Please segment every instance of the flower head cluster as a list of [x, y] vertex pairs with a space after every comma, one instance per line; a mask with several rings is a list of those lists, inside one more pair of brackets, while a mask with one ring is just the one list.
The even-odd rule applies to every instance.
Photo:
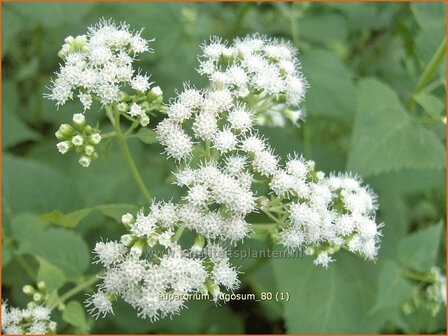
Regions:
[[82, 114], [73, 114], [73, 125], [66, 124], [62, 124], [55, 135], [60, 142], [56, 144], [58, 149], [61, 154], [65, 154], [73, 149], [80, 155], [79, 163], [84, 167], [88, 167], [93, 159], [97, 159], [98, 155], [95, 150], [95, 146], [99, 144], [101, 140], [101, 136], [98, 129], [96, 129], [86, 124], [85, 116]]
[[149, 75], [134, 72], [133, 64], [135, 57], [144, 52], [151, 51], [148, 46], [148, 41], [141, 37], [141, 31], [132, 31], [126, 23], [116, 24], [112, 21], [103, 19], [96, 25], [89, 28], [87, 34], [75, 37], [68, 36], [58, 55], [64, 60], [47, 97], [55, 101], [58, 106], [63, 105], [76, 94], [86, 110], [90, 109], [93, 100], [97, 99], [104, 105], [119, 101], [120, 97], [120, 88], [127, 84], [137, 92], [144, 93], [148, 91], [150, 87]]
[[304, 249], [307, 253], [316, 254], [315, 264], [327, 267], [329, 263], [333, 261], [331, 255], [343, 247], [352, 252], [373, 260], [377, 254], [379, 239], [381, 234], [380, 229], [382, 225], [375, 223], [376, 197], [369, 189], [362, 186], [359, 178], [346, 175], [332, 175], [327, 177], [321, 172], [314, 171], [314, 163], [297, 156], [289, 158], [284, 169], [279, 169], [274, 175], [270, 183], [271, 190], [280, 200], [283, 212], [287, 214], [287, 221], [280, 223], [280, 243], [290, 249]]
[[56, 332], [56, 322], [50, 320], [50, 309], [42, 305], [35, 305], [25, 309], [18, 308], [9, 306], [6, 302], [2, 302], [2, 334], [19, 335], [42, 335]]
[[118, 298], [122, 299], [138, 311], [138, 315], [143, 318], [148, 318], [152, 321], [176, 314], [184, 307], [184, 303], [191, 294], [199, 292], [205, 293], [210, 292], [214, 298], [219, 295], [221, 286], [229, 290], [237, 289], [239, 283], [236, 270], [230, 266], [228, 258], [213, 252], [220, 246], [211, 245], [205, 258], [198, 258], [196, 254], [201, 250], [205, 242], [200, 236], [196, 241], [191, 253], [186, 253], [177, 242], [173, 229], [181, 226], [182, 210], [171, 203], [154, 203], [146, 216], [141, 210], [135, 217], [129, 213], [122, 216], [122, 221], [129, 232], [122, 236], [120, 241], [98, 242], [94, 249], [96, 262], [101, 264], [106, 269], [98, 290], [87, 299], [86, 304], [91, 314], [96, 317], [103, 316], [113, 312], [112, 302]]
[[231, 90], [232, 95], [241, 99], [248, 99], [257, 112], [264, 112], [257, 115], [256, 122], [260, 124], [270, 123], [276, 126], [284, 126], [286, 117], [296, 123], [304, 116], [303, 111], [298, 108], [299, 104], [303, 101], [307, 87], [307, 83], [300, 70], [300, 63], [297, 58], [297, 50], [289, 43], [283, 40], [273, 39], [258, 35], [254, 35], [240, 39], [236, 39], [232, 45], [216, 37], [211, 38], [209, 43], [202, 45], [203, 53], [200, 57], [199, 73], [208, 77], [214, 87], [220, 88], [225, 87]]

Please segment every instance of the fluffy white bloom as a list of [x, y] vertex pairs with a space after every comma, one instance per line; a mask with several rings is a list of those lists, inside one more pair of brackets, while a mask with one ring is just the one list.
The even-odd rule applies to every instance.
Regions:
[[42, 305], [21, 309], [14, 307], [9, 307], [6, 302], [2, 302], [2, 334], [24, 334], [41, 335], [55, 332], [55, 322], [51, 321], [51, 310], [46, 306]]
[[96, 262], [101, 263], [104, 267], [108, 267], [115, 263], [118, 263], [122, 261], [126, 250], [124, 246], [120, 243], [112, 242], [97, 242], [95, 248], [93, 250], [96, 256]]
[[222, 285], [229, 290], [233, 291], [239, 287], [240, 281], [238, 278], [238, 272], [235, 268], [230, 266], [227, 262], [219, 262], [214, 265], [212, 273], [213, 280], [218, 284]]
[[104, 317], [109, 313], [113, 313], [113, 309], [112, 304], [110, 300], [106, 294], [101, 291], [98, 291], [93, 294], [85, 301], [85, 305], [89, 308], [88, 311], [93, 317], [97, 318], [101, 316]]
[[261, 174], [266, 176], [270, 176], [274, 174], [277, 170], [278, 166], [278, 160], [276, 156], [270, 151], [266, 150], [262, 150], [262, 151], [255, 152], [255, 156], [252, 162], [252, 165], [255, 171], [259, 172]]
[[133, 103], [131, 106], [129, 112], [128, 110], [128, 114], [132, 117], [139, 117], [145, 114], [143, 108], [142, 110], [141, 106], [136, 103]]
[[72, 99], [74, 93], [78, 91], [78, 98], [86, 111], [91, 108], [93, 97], [98, 97], [103, 105], [118, 101], [120, 89], [127, 84], [139, 92], [146, 92], [150, 88], [149, 76], [138, 74], [134, 76], [134, 71], [132, 65], [135, 55], [149, 50], [146, 40], [142, 39], [139, 32], [134, 32], [124, 22], [118, 25], [110, 20], [102, 20], [97, 24], [88, 28], [88, 35], [67, 38], [59, 54], [65, 62], [61, 65], [47, 97], [55, 101], [57, 106], [65, 104], [67, 100]]
[[218, 131], [215, 135], [213, 140], [213, 144], [215, 148], [219, 150], [222, 153], [224, 153], [232, 150], [235, 149], [237, 142], [237, 138], [230, 129], [223, 129], [222, 131]]
[[317, 265], [324, 266], [322, 267], [328, 268], [329, 263], [333, 262], [334, 260], [329, 256], [327, 252], [321, 252], [314, 261], [314, 264]]

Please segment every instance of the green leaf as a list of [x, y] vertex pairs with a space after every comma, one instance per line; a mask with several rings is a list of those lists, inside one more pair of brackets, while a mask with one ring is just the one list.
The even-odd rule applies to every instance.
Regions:
[[12, 233], [12, 239], [18, 241], [19, 243], [18, 253], [22, 253], [25, 251], [29, 251], [37, 238], [41, 236], [49, 224], [38, 219], [35, 215], [31, 214], [20, 214], [12, 219], [11, 227]]
[[80, 200], [73, 180], [67, 177], [55, 170], [43, 164], [27, 159], [14, 157], [8, 154], [3, 154], [3, 169], [2, 174], [4, 183], [3, 188], [3, 195], [7, 200], [13, 214], [24, 212], [35, 212], [40, 213], [54, 209], [67, 210], [80, 207], [81, 200]]
[[90, 328], [86, 318], [86, 316], [83, 305], [78, 301], [73, 300], [67, 303], [64, 310], [62, 314], [62, 319], [66, 322], [72, 325], [88, 332]]
[[94, 211], [101, 211], [104, 215], [113, 219], [120, 223], [122, 215], [128, 212], [134, 213], [138, 210], [137, 206], [133, 205], [125, 204], [110, 204], [108, 205], [103, 205], [90, 208], [84, 209], [69, 213], [65, 214], [58, 210], [43, 214], [38, 217], [42, 220], [49, 222], [53, 224], [62, 226], [68, 228], [73, 228], [77, 226], [80, 222]]
[[298, 20], [298, 29], [302, 38], [309, 41], [330, 46], [330, 47], [336, 44], [343, 45], [347, 37], [348, 33], [346, 21], [340, 14], [324, 12], [311, 16], [306, 15]]
[[393, 308], [399, 308], [403, 302], [412, 297], [412, 287], [410, 283], [402, 277], [399, 266], [394, 262], [389, 260], [384, 263], [380, 274], [378, 292], [375, 304], [372, 309], [371, 313], [377, 312], [381, 310], [389, 310]]
[[12, 258], [11, 252], [9, 248], [5, 247], [5, 245], [2, 245], [2, 253], [1, 257], [2, 261], [2, 267], [4, 267], [8, 265]]
[[445, 2], [415, 2], [411, 4], [411, 9], [414, 15], [419, 26], [423, 28], [427, 27], [436, 26], [445, 26]]
[[279, 290], [289, 293], [289, 301], [283, 303], [287, 333], [377, 333], [386, 318], [382, 315], [368, 316], [367, 313], [372, 306], [375, 298], [375, 291], [378, 266], [346, 252], [341, 252], [335, 255], [336, 261], [327, 269], [314, 265], [310, 257], [306, 257], [302, 259], [285, 258], [273, 259], [272, 262]]
[[350, 71], [335, 54], [324, 50], [316, 49], [302, 55], [302, 64], [304, 73], [310, 85], [305, 103], [308, 113], [312, 114], [329, 116], [345, 120], [349, 120], [353, 117], [355, 109], [354, 108], [355, 90], [352, 78], [352, 75]]
[[396, 171], [402, 169], [443, 169], [445, 165], [445, 151], [444, 147], [435, 134], [422, 126], [414, 123], [409, 117], [394, 91], [384, 84], [374, 79], [366, 79], [359, 82], [357, 92], [357, 112], [354, 123], [352, 139], [352, 149], [349, 155], [347, 169], [355, 171], [365, 176], [377, 174], [381, 172]]
[[45, 282], [47, 286], [48, 292], [51, 292], [58, 289], [64, 285], [67, 280], [63, 272], [57, 267], [51, 264], [44, 259], [38, 257], [39, 267], [37, 274], [37, 281], [41, 281]]
[[56, 228], [51, 228], [37, 233], [32, 237], [28, 237], [26, 241], [21, 240], [21, 252], [29, 254], [39, 256], [55, 266], [62, 270], [67, 277], [75, 277], [80, 275], [89, 267], [89, 250], [87, 245], [82, 238], [82, 237], [72, 231], [68, 231], [64, 229]]
[[40, 139], [40, 135], [25, 124], [25, 123], [20, 117], [17, 112], [19, 105], [18, 99], [16, 91], [17, 89], [12, 81], [5, 81], [2, 88], [3, 90], [2, 115], [2, 124], [8, 126], [3, 128], [2, 139], [2, 147], [7, 148], [21, 143], [27, 141]]
[[414, 270], [422, 272], [428, 272], [435, 265], [441, 239], [443, 239], [442, 230], [443, 226], [441, 222], [438, 225], [432, 226], [418, 231], [401, 240], [398, 246], [398, 257], [401, 262], [408, 267]]
[[142, 128], [133, 136], [141, 140], [143, 143], [148, 144], [152, 144], [157, 142], [157, 138], [156, 133], [152, 130], [148, 128]]

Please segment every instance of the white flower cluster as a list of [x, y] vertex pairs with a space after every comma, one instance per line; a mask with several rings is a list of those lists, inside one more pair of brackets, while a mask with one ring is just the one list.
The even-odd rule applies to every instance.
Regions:
[[287, 221], [280, 223], [281, 229], [279, 235], [280, 243], [289, 249], [301, 249], [310, 254], [317, 254], [315, 264], [327, 267], [329, 263], [333, 261], [331, 255], [342, 247], [369, 259], [374, 260], [377, 255], [381, 224], [375, 223], [376, 197], [369, 189], [362, 186], [359, 178], [346, 175], [334, 175], [327, 177], [321, 172], [314, 172], [314, 163], [296, 156], [289, 158], [284, 169], [278, 169], [271, 180], [270, 185], [271, 190], [281, 201], [281, 208], [288, 216]]
[[[113, 313], [112, 302], [120, 297], [138, 311], [138, 315], [143, 318], [148, 318], [152, 321], [176, 314], [183, 308], [188, 295], [199, 292], [206, 293], [210, 292], [216, 299], [221, 292], [220, 285], [229, 290], [237, 289], [239, 282], [236, 270], [230, 266], [228, 258], [222, 253], [222, 248], [218, 245], [212, 245], [208, 248], [206, 258], [202, 259], [195, 256], [202, 248], [204, 242], [196, 242], [190, 254], [185, 253], [177, 242], [173, 230], [179, 223], [183, 210], [179, 209], [171, 203], [153, 203], [147, 216], [141, 211], [135, 217], [129, 213], [122, 216], [122, 221], [129, 233], [123, 236], [119, 242], [98, 242], [94, 249], [97, 263], [101, 263], [105, 270], [102, 281], [97, 291], [87, 299], [86, 304], [91, 314], [96, 317], [103, 316], [109, 313]], [[195, 214], [191, 213], [192, 219]]]
[[42, 305], [38, 305], [31, 308], [23, 309], [11, 307], [4, 301], [2, 304], [2, 312], [1, 316], [2, 324], [2, 333], [10, 335], [42, 335], [56, 332], [56, 322], [50, 320], [50, 316], [51, 312], [50, 309]]
[[[304, 112], [297, 107], [303, 101], [307, 87], [307, 83], [302, 74], [297, 56], [298, 51], [289, 43], [283, 40], [273, 39], [258, 35], [254, 35], [240, 39], [236, 39], [232, 45], [216, 37], [211, 38], [210, 42], [202, 45], [203, 53], [200, 57], [199, 73], [208, 77], [214, 87], [224, 87], [229, 88], [234, 96], [247, 101], [258, 112], [256, 120], [256, 124], [264, 124], [268, 122], [276, 126], [285, 126], [285, 118], [292, 120], [295, 124], [304, 117]], [[291, 107], [296, 110], [287, 109]]]
[[74, 94], [78, 93], [78, 97], [85, 110], [89, 110], [94, 99], [98, 99], [104, 106], [120, 100], [120, 88], [127, 84], [137, 92], [144, 93], [150, 89], [149, 75], [134, 72], [133, 65], [136, 56], [144, 52], [151, 51], [148, 46], [148, 42], [140, 36], [141, 32], [132, 31], [126, 23], [116, 24], [112, 21], [103, 19], [96, 25], [88, 28], [88, 34], [75, 37], [70, 36], [65, 39], [65, 43], [58, 55], [64, 60], [47, 97], [56, 102], [57, 106], [65, 104], [67, 100], [72, 99]]

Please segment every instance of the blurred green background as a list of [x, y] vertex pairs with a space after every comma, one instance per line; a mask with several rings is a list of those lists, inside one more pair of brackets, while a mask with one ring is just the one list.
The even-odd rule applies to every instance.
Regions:
[[[310, 84], [305, 105], [307, 117], [301, 128], [263, 128], [278, 153], [283, 156], [295, 150], [316, 161], [316, 166], [325, 172], [349, 170], [360, 174], [379, 195], [379, 220], [385, 223], [378, 262], [374, 263], [340, 252], [328, 271], [314, 266], [311, 259], [251, 260], [237, 261], [245, 272], [241, 292], [252, 293], [289, 291], [290, 302], [233, 302], [219, 306], [206, 302], [190, 302], [180, 316], [155, 323], [139, 319], [126, 304], [115, 304], [115, 316], [93, 322], [82, 310], [74, 309], [76, 318], [65, 315], [58, 317], [59, 333], [336, 333], [443, 333], [446, 329], [445, 304], [428, 300], [428, 288], [432, 283], [430, 270], [437, 266], [443, 276], [446, 272], [445, 252], [445, 150], [446, 126], [442, 119], [445, 113], [445, 59], [427, 68], [445, 37], [445, 3], [66, 3], [2, 3], [2, 108], [3, 194], [2, 296], [14, 305], [25, 305], [28, 299], [21, 291], [24, 284], [44, 279], [62, 294], [98, 269], [90, 264], [90, 250], [98, 239], [116, 239], [122, 232], [116, 219], [122, 211], [144, 203], [114, 142], [102, 146], [112, 146], [109, 155], [103, 155], [87, 169], [80, 166], [75, 155], [62, 156], [56, 151], [54, 133], [61, 123], [70, 122], [72, 114], [83, 111], [79, 103], [68, 103], [57, 111], [53, 104], [43, 98], [51, 76], [58, 68], [57, 52], [66, 36], [82, 34], [101, 17], [127, 21], [135, 30], [145, 26], [143, 37], [156, 39], [151, 45], [156, 52], [142, 57], [140, 65], [163, 90], [169, 99], [185, 80], [201, 87], [205, 82], [195, 71], [200, 44], [214, 34], [228, 39], [254, 32], [291, 40], [299, 48], [303, 71]], [[176, 165], [166, 160], [159, 145], [146, 145], [133, 138], [130, 146], [147, 185], [158, 199], [179, 198], [179, 190], [170, 184], [170, 175]], [[94, 211], [74, 228], [55, 227], [37, 216], [53, 210], [68, 212], [105, 204], [119, 204], [106, 211]], [[102, 111], [89, 111], [86, 116], [89, 123], [108, 127]], [[414, 89], [426, 68], [432, 71], [423, 88]], [[269, 241], [246, 243], [253, 248], [269, 247]], [[85, 294], [79, 294], [74, 302], [85, 300]]]

